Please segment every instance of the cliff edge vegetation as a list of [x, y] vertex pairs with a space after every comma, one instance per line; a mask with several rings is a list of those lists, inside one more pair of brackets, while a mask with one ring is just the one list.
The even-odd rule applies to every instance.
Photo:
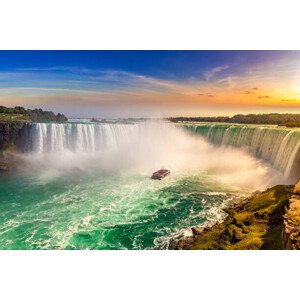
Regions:
[[269, 114], [251, 114], [245, 115], [239, 114], [232, 117], [225, 116], [213, 117], [176, 117], [168, 118], [169, 121], [177, 123], [178, 122], [219, 122], [226, 123], [249, 124], [262, 124], [275, 125], [291, 127], [300, 127], [300, 114], [287, 114], [271, 113]]
[[231, 208], [227, 210], [228, 216], [224, 221], [209, 228], [192, 228], [194, 236], [180, 240], [177, 245], [177, 249], [206, 250], [254, 250], [261, 249], [278, 250], [284, 248], [283, 241], [283, 217], [286, 211], [290, 198], [293, 193], [293, 186], [278, 185], [245, 200]]
[[18, 106], [14, 107], [10, 107], [0, 106], [0, 122], [17, 122], [21, 121], [44, 122], [64, 122], [68, 121], [67, 117], [63, 114], [60, 113], [56, 114], [54, 112], [50, 111], [45, 111], [41, 109], [25, 109], [24, 107]]
[[10, 122], [8, 123], [15, 122], [25, 122], [30, 121], [30, 120], [29, 116], [22, 114], [12, 114], [0, 113], [0, 122]]

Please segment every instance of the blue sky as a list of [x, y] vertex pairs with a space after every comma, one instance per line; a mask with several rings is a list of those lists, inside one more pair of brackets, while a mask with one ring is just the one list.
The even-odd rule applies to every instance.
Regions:
[[70, 116], [122, 117], [131, 116], [201, 115], [213, 115], [269, 111], [290, 112], [299, 111], [299, 99], [300, 91], [297, 85], [300, 78], [300, 51], [0, 51], [0, 104], [9, 106], [20, 105], [27, 107], [39, 107], [63, 112]]
[[291, 56], [298, 55], [297, 51], [1, 51], [0, 60], [0, 70], [5, 71], [17, 71], [20, 69], [47, 69], [62, 67], [67, 69], [78, 68], [94, 70], [120, 70], [152, 76], [170, 79], [174, 78], [181, 79], [192, 77], [200, 77], [206, 72], [213, 68], [229, 64], [236, 70], [252, 64], [259, 64], [269, 60], [279, 59], [283, 56]]

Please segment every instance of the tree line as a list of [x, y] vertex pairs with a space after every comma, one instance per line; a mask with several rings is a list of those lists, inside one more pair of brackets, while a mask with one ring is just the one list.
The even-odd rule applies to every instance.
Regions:
[[174, 117], [168, 118], [169, 121], [174, 122], [218, 122], [230, 123], [253, 124], [261, 124], [280, 125], [284, 125], [293, 124], [296, 128], [296, 126], [300, 126], [300, 114], [287, 114], [271, 113], [269, 114], [250, 114], [246, 115], [240, 114], [235, 115], [232, 117], [192, 117]]
[[34, 122], [64, 122], [68, 121], [68, 119], [65, 115], [60, 113], [56, 114], [54, 112], [50, 111], [45, 111], [41, 109], [25, 109], [24, 107], [18, 106], [14, 107], [10, 107], [0, 106], [0, 114], [15, 114], [24, 116], [24, 117], [29, 119]]

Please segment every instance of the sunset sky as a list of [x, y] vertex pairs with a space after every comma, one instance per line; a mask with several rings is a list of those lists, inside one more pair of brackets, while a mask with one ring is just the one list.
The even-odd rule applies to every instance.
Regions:
[[300, 113], [300, 51], [0, 51], [0, 105], [11, 106], [21, 105], [27, 108], [41, 108], [64, 113], [69, 117], [144, 117], [233, 115], [237, 113], [260, 113], [277, 112]]

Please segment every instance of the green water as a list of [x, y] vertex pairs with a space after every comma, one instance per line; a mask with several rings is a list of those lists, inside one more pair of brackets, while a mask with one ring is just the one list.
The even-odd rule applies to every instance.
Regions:
[[191, 226], [213, 222], [224, 217], [222, 207], [232, 201], [238, 194], [227, 187], [220, 185], [215, 178], [204, 173], [183, 174], [175, 174], [161, 181], [149, 180], [149, 174], [132, 174], [93, 172], [72, 171], [61, 174], [52, 174], [26, 173], [15, 175], [1, 175], [0, 180], [0, 249], [159, 249], [171, 247], [176, 239], [186, 233]]

